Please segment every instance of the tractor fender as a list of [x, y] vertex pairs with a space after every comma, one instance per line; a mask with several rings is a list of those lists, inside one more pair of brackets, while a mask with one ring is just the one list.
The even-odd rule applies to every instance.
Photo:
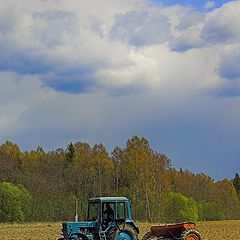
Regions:
[[133, 222], [128, 222], [127, 224], [132, 226], [135, 230], [137, 233], [138, 235], [140, 233], [139, 229], [135, 223]]

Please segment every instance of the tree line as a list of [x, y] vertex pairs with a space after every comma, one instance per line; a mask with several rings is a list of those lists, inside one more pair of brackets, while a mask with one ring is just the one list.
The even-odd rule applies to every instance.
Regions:
[[86, 143], [78, 142], [74, 144], [70, 143], [66, 149], [58, 149], [54, 151], [46, 152], [40, 147], [32, 151], [22, 152], [16, 144], [8, 141], [0, 146], [0, 222], [25, 221], [54, 221], [73, 220], [75, 212], [75, 200], [79, 202], [78, 213], [83, 220], [86, 215], [87, 200], [92, 197], [103, 196], [125, 196], [131, 199], [134, 219], [141, 221], [162, 222], [198, 221], [207, 220], [240, 219], [240, 180], [238, 172], [232, 180], [226, 179], [216, 182], [210, 177], [204, 174], [196, 174], [186, 170], [176, 170], [167, 156], [152, 149], [146, 138], [135, 136], [127, 140], [125, 148], [116, 147], [110, 155], [102, 144], [96, 144], [92, 146]]

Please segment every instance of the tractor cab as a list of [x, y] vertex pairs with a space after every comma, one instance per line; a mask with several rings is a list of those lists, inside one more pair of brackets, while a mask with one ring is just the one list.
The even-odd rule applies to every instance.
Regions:
[[132, 223], [133, 225], [133, 222], [131, 214], [131, 209], [130, 202], [127, 198], [123, 197], [102, 197], [100, 198], [93, 198], [89, 199], [88, 208], [88, 213], [87, 220], [90, 221], [96, 221], [99, 225], [100, 227], [104, 228], [111, 222], [113, 222], [117, 224], [121, 224], [126, 222], [128, 223]]

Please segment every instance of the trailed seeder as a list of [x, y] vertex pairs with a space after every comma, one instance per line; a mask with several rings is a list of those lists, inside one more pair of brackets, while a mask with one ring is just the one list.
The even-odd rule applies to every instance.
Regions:
[[149, 229], [151, 230], [145, 234], [142, 239], [143, 240], [157, 239], [162, 240], [174, 240], [172, 239], [179, 240], [201, 240], [201, 236], [199, 232], [196, 229], [196, 224], [191, 222], [183, 222], [185, 223], [170, 224], [153, 226]]

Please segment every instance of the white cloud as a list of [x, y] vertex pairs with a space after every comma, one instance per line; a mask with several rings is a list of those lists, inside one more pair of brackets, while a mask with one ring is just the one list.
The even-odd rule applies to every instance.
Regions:
[[[102, 141], [110, 148], [125, 141], [130, 136], [135, 134], [147, 136], [156, 148], [179, 160], [178, 166], [184, 165], [188, 155], [197, 160], [186, 163], [205, 171], [204, 163], [210, 161], [207, 155], [218, 160], [222, 155], [234, 158], [239, 151], [236, 143], [239, 138], [239, 97], [240, 93], [239, 72], [239, 16], [240, 1], [232, 2], [212, 11], [198, 12], [190, 8], [181, 6], [166, 7], [148, 5], [146, 1], [125, 0], [121, 1], [104, 0], [100, 3], [96, 0], [86, 1], [64, 0], [24, 1], [0, 1], [0, 128], [1, 142], [5, 139], [13, 140], [28, 149], [40, 145], [51, 148], [65, 145], [71, 141], [83, 140], [94, 143]], [[233, 145], [226, 145], [222, 138]]]
[[219, 43], [223, 43], [225, 44], [235, 42], [239, 42], [240, 38], [240, 33], [239, 28], [240, 22], [239, 18], [240, 10], [240, 1], [234, 1], [229, 3], [228, 3], [208, 14], [206, 23], [205, 23], [202, 34], [205, 39], [209, 42], [214, 44]]

